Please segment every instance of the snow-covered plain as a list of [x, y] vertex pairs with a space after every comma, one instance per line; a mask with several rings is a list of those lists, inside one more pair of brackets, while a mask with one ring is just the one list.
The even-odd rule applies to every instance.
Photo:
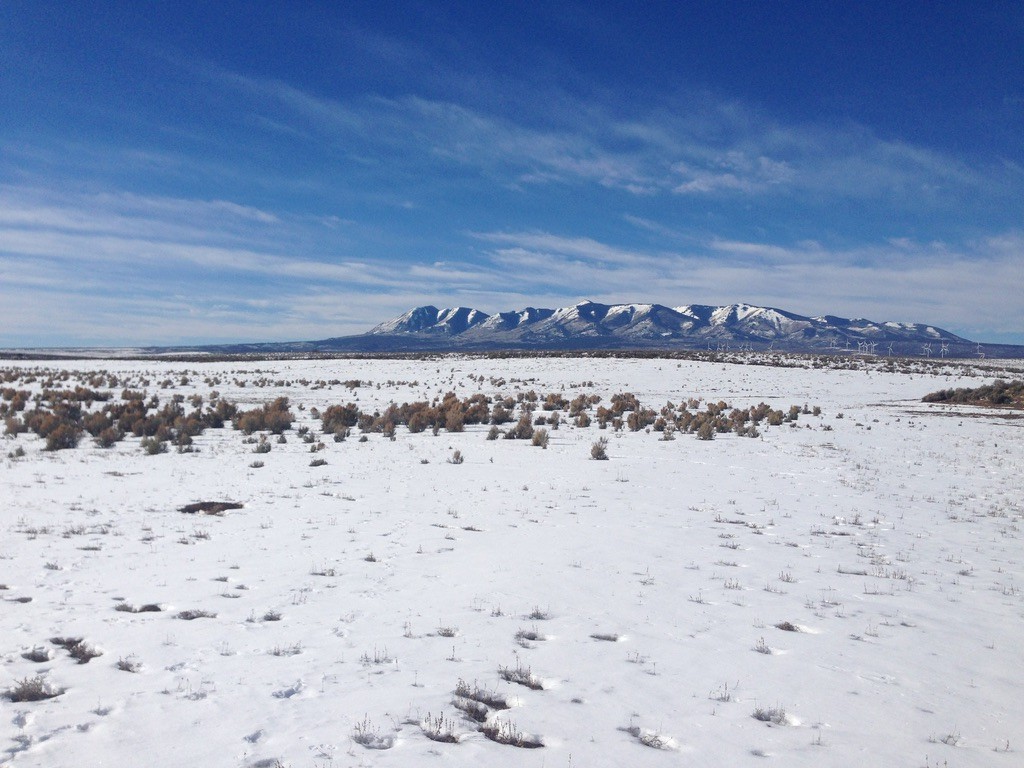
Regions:
[[[486, 440], [486, 425], [456, 433], [353, 436], [314, 455], [292, 429], [287, 442], [258, 457], [234, 429], [208, 430], [197, 439], [198, 453], [146, 456], [132, 437], [106, 450], [85, 439], [77, 449], [46, 453], [31, 434], [2, 440], [3, 457], [20, 445], [26, 456], [0, 459], [0, 688], [39, 674], [67, 691], [43, 702], [0, 701], [0, 766], [466, 766], [761, 765], [1019, 766], [1024, 745], [1022, 642], [1024, 638], [1024, 457], [1021, 422], [975, 408], [924, 405], [919, 398], [935, 389], [986, 384], [995, 373], [952, 364], [913, 373], [635, 359], [487, 359], [440, 357], [428, 360], [344, 360], [202, 363], [108, 361], [2, 362], [0, 367], [109, 371], [163, 398], [217, 390], [246, 408], [286, 394], [300, 425], [321, 429], [309, 410], [355, 400], [363, 409], [457, 394], [515, 395], [519, 391], [610, 395], [628, 390], [653, 409], [693, 397], [735, 405], [820, 406], [823, 414], [764, 429], [757, 440], [724, 434], [712, 441], [561, 425], [545, 450], [520, 440]], [[530, 750], [491, 741], [452, 702], [460, 680], [507, 698], [511, 707], [488, 718], [544, 745]], [[202, 500], [233, 500], [245, 505], [220, 517], [181, 514], [179, 506]], [[104, 654], [81, 665], [50, 640], [79, 637]], [[537, 689], [502, 680], [500, 670], [531, 674]], [[370, 381], [356, 389], [314, 386], [319, 379]], [[590, 446], [607, 435], [609, 461], [591, 461]], [[455, 735], [454, 744], [430, 740], [427, 730]], [[189, 621], [176, 617], [189, 609], [216, 615]], [[163, 610], [134, 613], [114, 608], [123, 603]]]

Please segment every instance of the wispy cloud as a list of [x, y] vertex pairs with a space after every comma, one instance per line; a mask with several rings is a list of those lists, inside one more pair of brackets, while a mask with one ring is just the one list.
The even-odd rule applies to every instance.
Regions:
[[613, 246], [587, 237], [565, 237], [546, 232], [531, 231], [533, 232], [506, 232], [472, 233], [472, 236], [480, 240], [500, 244], [502, 247], [493, 252], [499, 256], [513, 252], [522, 253], [533, 253], [541, 256], [550, 255], [563, 260], [569, 259], [583, 263], [594, 263], [618, 266], [639, 263], [656, 265], [665, 254], [644, 253], [635, 249]]
[[[834, 313], [882, 320], [925, 321], [963, 333], [1016, 332], [1024, 301], [1019, 290], [1024, 234], [1017, 230], [961, 243], [921, 242], [907, 236], [839, 249], [811, 241], [783, 244], [723, 236], [694, 237], [634, 216], [632, 223], [659, 236], [675, 236], [668, 248], [640, 247], [540, 230], [465, 232], [474, 259], [394, 259], [368, 253], [299, 253], [285, 246], [294, 231], [323, 224], [307, 217], [297, 222], [287, 216], [221, 200], [208, 201], [115, 194], [60, 195], [51, 200], [7, 186], [0, 193], [0, 301], [8, 309], [0, 345], [98, 343], [143, 344], [200, 341], [311, 339], [364, 331], [374, 323], [421, 303], [462, 304], [493, 312], [528, 305], [562, 305], [583, 298], [612, 302], [642, 300], [667, 304], [753, 302], [810, 314]], [[240, 231], [216, 229], [212, 220], [246, 222]]]
[[740, 150], [730, 150], [715, 160], [711, 167], [694, 167], [686, 162], [677, 162], [672, 170], [681, 177], [681, 182], [672, 189], [680, 194], [697, 194], [727, 191], [755, 193], [768, 191], [771, 187], [789, 184], [795, 180], [796, 173], [788, 163], [764, 156], [750, 157]]
[[[209, 201], [112, 193], [53, 193], [9, 185], [0, 189], [0, 302], [10, 312], [0, 332], [0, 345], [96, 343], [176, 343], [184, 339], [212, 341], [311, 338], [360, 332], [384, 316], [400, 313], [426, 296], [481, 292], [503, 279], [493, 266], [457, 261], [413, 261], [374, 256], [354, 247], [339, 255], [335, 230], [349, 225], [340, 220], [280, 215], [222, 199]], [[323, 228], [328, 245], [310, 238], [310, 229]], [[296, 241], [313, 242], [313, 253], [295, 246]]]
[[190, 236], [205, 238], [251, 232], [254, 225], [272, 226], [281, 223], [277, 215], [254, 207], [225, 200], [205, 200], [147, 196], [124, 192], [108, 192], [71, 194], [38, 187], [0, 185], [0, 225], [32, 229], [49, 229], [67, 232], [104, 232], [156, 236], [166, 233], [179, 238]]
[[[302, 120], [302, 130], [311, 129], [332, 138], [347, 151], [358, 153], [359, 146], [386, 147], [397, 157], [415, 157], [420, 162], [452, 163], [491, 176], [500, 176], [506, 184], [529, 184], [585, 181], [641, 194], [655, 191], [660, 183], [642, 168], [642, 158], [606, 151], [590, 136], [571, 131], [531, 127], [454, 102], [429, 99], [413, 95], [397, 97], [365, 97], [348, 102], [314, 95], [277, 80], [263, 80], [232, 73], [218, 72], [217, 78], [259, 99], [269, 100], [290, 110], [293, 119]], [[345, 141], [353, 138], [358, 141], [355, 149]]]
[[314, 94], [278, 80], [265, 80], [228, 72], [217, 72], [218, 80], [258, 101], [268, 101], [289, 111], [295, 128], [333, 137], [341, 147], [387, 147], [394, 156], [423, 163], [448, 163], [495, 178], [509, 185], [592, 184], [641, 196], [660, 195], [755, 197], [769, 194], [822, 195], [882, 200], [899, 207], [950, 205], [972, 195], [1004, 194], [1023, 180], [1006, 169], [973, 167], [963, 160], [902, 141], [881, 138], [862, 126], [786, 123], [733, 102], [696, 92], [622, 118], [601, 102], [583, 101], [545, 105], [543, 96], [529, 115], [506, 115], [465, 104], [416, 96], [368, 97], [344, 101]]

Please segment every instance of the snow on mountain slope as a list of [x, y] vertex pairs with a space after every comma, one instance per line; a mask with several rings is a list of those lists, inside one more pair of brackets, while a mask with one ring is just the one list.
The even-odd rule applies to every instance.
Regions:
[[705, 339], [717, 342], [813, 344], [822, 347], [851, 342], [925, 342], [937, 341], [969, 344], [967, 340], [929, 325], [849, 319], [827, 315], [810, 318], [780, 309], [741, 303], [721, 306], [687, 305], [672, 307], [646, 303], [603, 304], [591, 301], [582, 301], [573, 305], [556, 309], [529, 308], [489, 315], [478, 310], [462, 307], [439, 310], [431, 305], [414, 308], [397, 318], [380, 324], [370, 331], [371, 336], [410, 335], [426, 338], [439, 336], [475, 344], [500, 343], [542, 344], [605, 339], [609, 344], [617, 340], [624, 344], [671, 340], [701, 343]]
[[457, 335], [488, 320], [488, 315], [478, 310], [464, 307], [439, 309], [430, 305], [415, 308], [398, 317], [375, 326], [369, 333], [374, 334], [441, 333], [448, 335]]
[[545, 309], [539, 309], [528, 307], [523, 310], [498, 313], [490, 316], [477, 326], [478, 332], [498, 332], [509, 331], [534, 324], [551, 316], [555, 310]]
[[412, 309], [396, 318], [380, 323], [369, 331], [370, 334], [414, 333], [434, 325], [437, 321], [439, 310], [433, 306], [420, 306]]
[[439, 313], [436, 325], [446, 333], [452, 335], [457, 335], [487, 320], [488, 315], [477, 310], [463, 307], [444, 309]]

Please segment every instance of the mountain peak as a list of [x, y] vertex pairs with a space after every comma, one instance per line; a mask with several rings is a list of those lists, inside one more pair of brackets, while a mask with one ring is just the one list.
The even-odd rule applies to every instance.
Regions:
[[470, 328], [487, 320], [488, 315], [478, 310], [466, 307], [459, 307], [439, 309], [432, 305], [424, 305], [410, 310], [396, 318], [383, 322], [371, 329], [368, 333], [374, 335], [413, 334], [433, 334], [458, 335]]
[[398, 317], [382, 323], [373, 328], [368, 332], [372, 334], [415, 333], [436, 323], [439, 311], [435, 306], [427, 305], [411, 309]]

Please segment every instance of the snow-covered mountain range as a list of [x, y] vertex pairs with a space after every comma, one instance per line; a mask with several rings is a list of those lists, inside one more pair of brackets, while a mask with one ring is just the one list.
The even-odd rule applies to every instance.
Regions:
[[587, 301], [557, 309], [533, 308], [492, 314], [465, 307], [439, 309], [433, 306], [420, 306], [372, 328], [367, 335], [401, 341], [419, 340], [429, 346], [476, 347], [530, 347], [593, 346], [649, 347], [661, 345], [700, 346], [742, 345], [817, 348], [857, 346], [870, 351], [885, 352], [889, 344], [936, 344], [934, 352], [938, 355], [942, 344], [971, 344], [968, 340], [932, 325], [849, 319], [832, 316], [807, 317], [783, 310], [740, 303], [725, 306], [689, 305], [670, 307], [657, 304], [603, 304]]
[[365, 333], [310, 341], [263, 342], [192, 347], [149, 347], [138, 349], [138, 355], [201, 354], [256, 355], [281, 354], [386, 354], [515, 351], [688, 351], [767, 351], [809, 353], [852, 353], [906, 356], [1024, 358], [1024, 346], [977, 343], [930, 324], [848, 319], [830, 315], [809, 317], [779, 309], [741, 303], [722, 306], [701, 305], [611, 304], [583, 301], [560, 309], [533, 308], [489, 314], [470, 307], [438, 308], [432, 305], [420, 306], [377, 325]]

